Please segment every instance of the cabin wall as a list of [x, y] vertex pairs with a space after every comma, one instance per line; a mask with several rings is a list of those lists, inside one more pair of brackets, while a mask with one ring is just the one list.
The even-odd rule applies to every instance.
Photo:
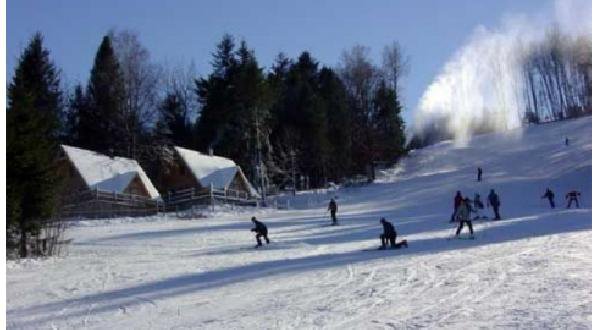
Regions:
[[151, 197], [145, 186], [139, 177], [140, 176], [136, 176], [124, 190], [123, 193], [129, 194], [133, 194], [143, 196], [147, 196], [145, 197], [151, 198]]
[[57, 170], [58, 174], [62, 181], [60, 192], [60, 204], [67, 204], [73, 201], [78, 198], [79, 193], [83, 191], [89, 190], [87, 185], [73, 164], [66, 158], [61, 158], [58, 162]]
[[238, 169], [238, 171], [234, 177], [228, 188], [230, 190], [234, 190], [243, 191], [249, 194], [251, 193], [249, 188], [248, 187], [245, 183], [239, 171]]
[[167, 195], [169, 191], [172, 191], [190, 188], [200, 188], [200, 187], [195, 177], [179, 156], [176, 156], [176, 161], [165, 166], [165, 170], [161, 173], [160, 178], [161, 185], [160, 190], [161, 194]]

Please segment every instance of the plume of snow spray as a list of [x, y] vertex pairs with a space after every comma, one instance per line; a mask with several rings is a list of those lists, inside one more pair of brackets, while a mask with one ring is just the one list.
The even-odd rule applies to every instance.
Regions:
[[475, 30], [465, 45], [455, 53], [445, 65], [441, 72], [427, 88], [420, 99], [414, 121], [417, 134], [433, 123], [446, 125], [443, 129], [453, 137], [458, 144], [465, 144], [476, 130], [483, 127], [496, 131], [500, 131], [520, 127], [525, 110], [524, 79], [522, 71], [524, 61], [534, 43], [542, 40], [549, 27], [554, 24], [567, 34], [574, 35], [591, 32], [591, 1], [581, 0], [575, 1], [557, 0], [554, 7], [554, 14], [543, 14], [537, 17], [518, 15], [507, 17], [499, 28], [491, 29], [481, 26]]

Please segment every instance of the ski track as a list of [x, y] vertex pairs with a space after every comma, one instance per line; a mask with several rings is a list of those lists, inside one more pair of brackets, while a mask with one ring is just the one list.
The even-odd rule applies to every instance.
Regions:
[[[413, 153], [373, 185], [319, 194], [298, 194], [291, 210], [222, 209], [201, 219], [181, 220], [173, 215], [105, 221], [86, 221], [69, 229], [67, 235], [75, 240], [63, 256], [7, 262], [7, 326], [11, 329], [65, 328], [174, 329], [307, 329], [520, 328], [591, 328], [591, 206], [583, 204], [591, 197], [591, 117], [557, 124], [539, 125], [514, 135], [476, 137], [469, 148], [457, 148], [446, 142]], [[501, 194], [503, 221], [474, 221], [476, 240], [447, 240], [456, 226], [447, 222], [454, 191], [460, 189], [470, 196], [477, 191], [484, 197], [492, 186]], [[408, 238], [409, 249], [377, 251], [362, 251], [377, 247], [381, 215], [393, 221], [401, 238]], [[253, 214], [267, 223], [272, 243], [255, 250], [249, 219]], [[335, 194], [340, 204], [340, 226], [327, 226], [326, 203]], [[584, 195], [581, 209], [564, 210], [564, 190], [576, 188]], [[550, 185], [557, 195], [557, 210], [550, 210], [539, 196]], [[484, 168], [484, 183], [474, 182], [475, 167], [479, 165]], [[570, 132], [571, 146], [566, 149], [562, 144], [564, 132]], [[480, 155], [492, 148], [497, 152], [482, 160]], [[554, 167], [540, 169], [540, 164], [552, 163]], [[522, 138], [527, 144], [514, 143]], [[480, 213], [490, 216], [487, 208]]]

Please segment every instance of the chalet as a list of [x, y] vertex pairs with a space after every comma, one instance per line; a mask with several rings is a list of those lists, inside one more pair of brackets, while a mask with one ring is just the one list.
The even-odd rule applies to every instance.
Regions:
[[106, 217], [120, 215], [145, 215], [157, 212], [159, 204], [162, 200], [159, 193], [138, 163], [134, 160], [121, 157], [111, 157], [92, 151], [66, 145], [62, 145], [59, 160], [59, 173], [64, 180], [63, 197], [62, 203], [64, 212], [69, 216]]
[[165, 194], [166, 201], [172, 200], [173, 194], [187, 193], [191, 192], [190, 198], [195, 198], [192, 196], [205, 195], [209, 190], [211, 195], [214, 194], [224, 198], [235, 199], [239, 201], [246, 200], [255, 200], [258, 196], [257, 192], [249, 182], [241, 169], [233, 160], [223, 157], [211, 155], [207, 155], [196, 151], [175, 146], [170, 165], [161, 174], [160, 182], [162, 187], [169, 187]]

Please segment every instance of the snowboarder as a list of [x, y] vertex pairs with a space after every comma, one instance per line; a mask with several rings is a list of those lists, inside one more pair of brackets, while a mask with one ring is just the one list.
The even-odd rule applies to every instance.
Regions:
[[456, 232], [455, 236], [457, 237], [459, 236], [464, 224], [466, 223], [469, 229], [470, 234], [470, 238], [473, 238], [474, 233], [473, 231], [472, 222], [470, 218], [470, 214], [469, 201], [467, 197], [466, 199], [462, 200], [460, 205], [456, 213], [456, 218], [459, 223]]
[[261, 236], [265, 238], [266, 243], [269, 244], [270, 242], [268, 236], [268, 231], [267, 226], [263, 223], [259, 221], [253, 216], [250, 220], [254, 223], [255, 227], [251, 229], [252, 232], [256, 232], [256, 236], [257, 244], [255, 248], [262, 246], [261, 237]]
[[387, 222], [383, 216], [380, 220], [381, 225], [382, 224], [384, 232], [380, 236], [381, 241], [381, 245], [380, 249], [385, 249], [388, 242], [391, 248], [399, 248], [403, 246], [407, 247], [407, 241], [403, 240], [397, 245], [395, 241], [397, 236], [393, 223]]
[[491, 189], [488, 198], [487, 206], [489, 207], [491, 205], [493, 208], [495, 216], [494, 220], [500, 220], [499, 210], [500, 202], [499, 196], [495, 193], [494, 189]]
[[572, 190], [566, 194], [566, 198], [568, 201], [567, 208], [570, 208], [573, 201], [575, 201], [577, 209], [579, 206], [578, 197], [581, 195], [580, 192], [576, 191], [577, 190]]
[[541, 197], [542, 199], [547, 198], [549, 201], [551, 208], [554, 209], [555, 207], [554, 196], [555, 196], [552, 190], [551, 191], [548, 187], [544, 195]]
[[477, 180], [479, 183], [482, 179], [482, 169], [483, 168], [479, 167], [477, 169]]
[[460, 191], [457, 191], [455, 196], [454, 199], [454, 209], [450, 222], [454, 222], [455, 221], [455, 217], [458, 207], [459, 207], [462, 200], [462, 196]]
[[332, 198], [329, 203], [328, 210], [330, 213], [332, 221], [332, 225], [336, 225], [338, 224], [336, 216], [337, 208], [338, 208], [336, 203], [334, 199]]

